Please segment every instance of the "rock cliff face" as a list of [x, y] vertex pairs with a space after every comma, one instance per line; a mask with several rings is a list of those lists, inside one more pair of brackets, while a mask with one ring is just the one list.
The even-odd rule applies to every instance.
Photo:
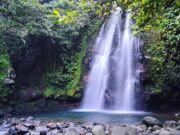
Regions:
[[[73, 101], [67, 100], [62, 100], [51, 98], [47, 98], [44, 94], [45, 89], [48, 85], [48, 83], [45, 77], [48, 71], [48, 69], [51, 69], [55, 61], [58, 54], [58, 51], [57, 46], [50, 38], [50, 37], [43, 35], [40, 36], [32, 36], [28, 37], [28, 44], [29, 45], [24, 48], [22, 48], [21, 53], [16, 53], [15, 51], [14, 55], [11, 55], [10, 58], [12, 64], [12, 68], [14, 73], [15, 78], [6, 78], [4, 84], [5, 82], [6, 87], [11, 87], [9, 88], [13, 89], [11, 96], [8, 97], [8, 103], [3, 107], [0, 106], [0, 116], [11, 113], [35, 112], [39, 112], [45, 110], [59, 109], [64, 108], [68, 108], [74, 106], [74, 105], [70, 103]], [[7, 77], [11, 74], [9, 73], [8, 73]], [[12, 109], [7, 109], [10, 108]]]
[[142, 46], [141, 50], [142, 54], [142, 61], [143, 71], [141, 74], [141, 80], [142, 88], [141, 93], [143, 104], [142, 103], [144, 110], [150, 111], [165, 112], [176, 112], [180, 110], [180, 95], [179, 88], [172, 85], [169, 85], [169, 83], [167, 80], [166, 84], [170, 86], [168, 87], [163, 87], [161, 91], [162, 92], [158, 92], [154, 91], [147, 87], [148, 86], [154, 86], [152, 85], [157, 83], [156, 82], [152, 82], [151, 78], [149, 78], [149, 75], [153, 73], [148, 72], [148, 66], [150, 66], [150, 65], [146, 63], [149, 62], [153, 59], [149, 56], [147, 56], [144, 54], [145, 48]]
[[46, 71], [47, 70], [49, 65], [52, 64], [55, 59], [55, 57], [57, 53], [57, 49], [55, 45], [56, 44], [53, 44], [50, 38], [45, 36], [41, 36], [43, 37], [30, 37], [29, 41], [29, 45], [28, 48], [23, 49], [21, 54], [16, 54], [16, 56], [12, 56], [12, 63], [17, 76], [15, 82], [16, 80], [16, 85], [17, 87], [26, 86], [28, 87], [33, 84], [32, 83], [35, 85], [40, 85], [42, 82], [43, 76]]
[[171, 90], [169, 91], [164, 91], [160, 93], [156, 94], [158, 93], [153, 93], [149, 92], [148, 94], [147, 91], [144, 95], [144, 99], [145, 103], [144, 101], [145, 107], [146, 109], [151, 111], [166, 112], [176, 112], [180, 110], [180, 94], [178, 90]]

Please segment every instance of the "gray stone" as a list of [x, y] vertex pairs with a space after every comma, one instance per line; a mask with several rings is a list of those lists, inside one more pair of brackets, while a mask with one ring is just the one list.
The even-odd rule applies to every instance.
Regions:
[[10, 84], [14, 84], [16, 82], [14, 80], [7, 78], [4, 80], [4, 84], [9, 85]]
[[12, 135], [18, 135], [18, 132], [15, 127], [11, 127], [9, 130], [9, 134]]
[[65, 132], [62, 134], [67, 135], [79, 135], [78, 131], [74, 128], [72, 127], [70, 128], [69, 128], [63, 131]]
[[67, 124], [63, 122], [64, 123], [57, 123], [56, 126], [57, 124], [57, 129], [61, 130], [60, 129], [68, 128], [68, 124]]
[[152, 133], [155, 135], [159, 135], [160, 131], [161, 130], [157, 130]]
[[143, 133], [145, 131], [143, 129], [139, 128], [137, 128], [137, 133]]
[[40, 132], [36, 131], [30, 131], [30, 135], [40, 135]]
[[9, 127], [13, 126], [13, 124], [8, 122], [9, 121], [4, 121], [1, 126], [1, 127], [6, 128], [11, 128]]
[[15, 127], [19, 134], [24, 134], [28, 132], [28, 128], [22, 125], [16, 125], [16, 127]]
[[25, 121], [26, 119], [25, 118], [21, 118], [20, 121]]
[[93, 127], [92, 132], [94, 135], [105, 135], [105, 131], [103, 126], [101, 125], [97, 125]]
[[180, 113], [175, 113], [174, 116], [179, 117], [180, 117]]
[[94, 135], [91, 133], [87, 133], [84, 135]]
[[151, 131], [154, 129], [152, 127], [147, 127], [149, 128], [146, 130]]
[[46, 135], [48, 131], [49, 131], [47, 127], [43, 126], [37, 126], [36, 129], [36, 131], [40, 132], [40, 135]]
[[15, 118], [13, 118], [10, 120], [13, 125], [17, 125], [18, 124], [18, 120]]
[[28, 121], [33, 121], [34, 119], [34, 117], [30, 116], [25, 120]]
[[143, 124], [143, 125], [136, 126], [135, 128], [136, 128], [138, 133], [140, 133], [144, 132], [147, 128], [147, 126]]
[[156, 125], [161, 126], [161, 124], [159, 120], [153, 117], [149, 116], [145, 117], [144, 116], [143, 123], [144, 124], [147, 126], [152, 126]]
[[57, 124], [57, 129], [60, 130], [62, 129], [61, 123], [57, 123], [56, 126]]
[[127, 131], [127, 135], [136, 135], [136, 133], [135, 129], [130, 127], [126, 127]]
[[176, 130], [175, 129], [170, 127], [166, 127], [165, 129], [170, 132], [175, 132]]
[[108, 131], [107, 129], [105, 132], [106, 135], [109, 135], [110, 133], [109, 129]]
[[161, 129], [159, 135], [180, 135], [180, 131], [177, 131], [173, 129]]
[[159, 133], [159, 135], [170, 135], [170, 132], [164, 129], [161, 129]]
[[35, 126], [40, 126], [41, 122], [40, 120], [36, 120], [33, 122]]
[[160, 130], [162, 128], [160, 126], [156, 125], [154, 125], [152, 129], [152, 130], [156, 131], [154, 130]]
[[74, 127], [75, 125], [75, 124], [71, 122], [70, 124], [69, 122], [69, 127]]
[[180, 120], [176, 123], [179, 125], [180, 125]]
[[87, 133], [86, 132], [86, 130], [85, 129], [81, 127], [77, 127], [76, 130], [81, 134]]
[[27, 127], [27, 128], [32, 130], [35, 129], [35, 125], [31, 123], [25, 123], [24, 126]]
[[148, 129], [147, 128], [147, 126], [143, 124], [144, 125], [137, 126], [140, 128], [144, 130]]
[[179, 125], [174, 129], [179, 130], [180, 130], [180, 125]]
[[56, 129], [57, 127], [56, 123], [48, 123], [47, 126], [48, 128], [52, 130], [52, 129]]
[[174, 127], [172, 128], [176, 127], [176, 121], [165, 121], [164, 126], [167, 127]]
[[47, 133], [47, 135], [63, 135], [59, 130], [55, 129], [56, 130], [53, 130]]
[[175, 132], [170, 132], [170, 135], [180, 135], [180, 131], [173, 131]]
[[107, 125], [105, 126], [106, 130], [110, 130], [111, 126], [109, 125]]
[[135, 130], [129, 127], [121, 127], [113, 126], [111, 132], [111, 134], [109, 135], [136, 135], [136, 134]]
[[87, 132], [92, 133], [92, 131], [93, 125], [86, 124], [88, 125], [84, 126], [84, 128]]
[[8, 131], [6, 130], [2, 131], [0, 131], [0, 135], [9, 135]]

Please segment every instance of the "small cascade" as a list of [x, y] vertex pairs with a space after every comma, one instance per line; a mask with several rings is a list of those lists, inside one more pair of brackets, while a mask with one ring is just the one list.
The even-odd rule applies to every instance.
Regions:
[[97, 38], [95, 45], [94, 45], [96, 52], [94, 56], [92, 67], [89, 73], [88, 78], [88, 82], [85, 91], [84, 97], [82, 103], [81, 109], [86, 110], [91, 110], [98, 111], [107, 109], [109, 110], [131, 111], [135, 110], [135, 91], [139, 83], [139, 68], [138, 64], [139, 46], [139, 42], [138, 38], [134, 38], [131, 33], [131, 27], [132, 23], [130, 17], [130, 13], [123, 14], [119, 8], [109, 18], [107, 22], [103, 25]]

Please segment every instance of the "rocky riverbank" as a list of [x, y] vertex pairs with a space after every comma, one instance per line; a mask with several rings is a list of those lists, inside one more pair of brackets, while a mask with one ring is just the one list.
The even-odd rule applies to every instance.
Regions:
[[81, 123], [83, 124], [68, 122], [56, 121], [52, 121], [36, 119], [32, 117], [24, 118], [9, 118], [5, 120], [2, 120], [0, 124], [0, 135], [180, 135], [180, 121], [166, 121], [162, 123], [157, 119], [153, 117], [148, 116], [143, 119], [142, 118], [142, 122], [138, 124], [127, 125], [123, 124], [115, 125], [108, 125], [97, 123]]

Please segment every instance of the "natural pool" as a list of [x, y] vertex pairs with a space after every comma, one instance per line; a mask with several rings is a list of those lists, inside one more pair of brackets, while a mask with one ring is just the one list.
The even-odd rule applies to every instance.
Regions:
[[[8, 134], [11, 132], [15, 132], [20, 134], [23, 133], [34, 133], [34, 132], [39, 134], [43, 132], [49, 134], [53, 133], [56, 134], [60, 133], [64, 135], [70, 135], [75, 134], [77, 135], [86, 133], [92, 135], [92, 133], [96, 135], [100, 132], [105, 132], [109, 135], [112, 133], [112, 135], [117, 135], [117, 133], [123, 132], [128, 135], [135, 134], [139, 135], [144, 134], [153, 134], [157, 133], [162, 134], [163, 132], [167, 132], [170, 134], [175, 134], [180, 135], [179, 129], [179, 125], [178, 127], [179, 122], [171, 121], [165, 121], [168, 120], [179, 120], [172, 115], [164, 114], [158, 114], [147, 112], [134, 111], [129, 112], [115, 111], [104, 111], [82, 110], [72, 110], [70, 111], [66, 111], [46, 112], [37, 114], [29, 114], [34, 117], [28, 117], [28, 114], [24, 115], [18, 116], [18, 118], [7, 119], [3, 121], [3, 122], [0, 126], [0, 134]], [[169, 122], [174, 123], [171, 130], [165, 128]], [[154, 116], [147, 120], [146, 118], [146, 123], [142, 123], [143, 118], [147, 116]], [[154, 125], [151, 127], [147, 124], [149, 123]], [[155, 118], [158, 118], [157, 122]]]
[[136, 111], [130, 112], [112, 111], [101, 111], [99, 112], [87, 110], [86, 111], [80, 110], [74, 110], [70, 111], [61, 111], [51, 112], [47, 112], [31, 115], [39, 119], [46, 120], [63, 121], [68, 122], [87, 123], [93, 123], [112, 124], [133, 124], [142, 122], [143, 118], [146, 116], [152, 116], [158, 119], [162, 122], [166, 121], [167, 120], [177, 120], [179, 119], [174, 116], [169, 114], [159, 114], [148, 112]]

